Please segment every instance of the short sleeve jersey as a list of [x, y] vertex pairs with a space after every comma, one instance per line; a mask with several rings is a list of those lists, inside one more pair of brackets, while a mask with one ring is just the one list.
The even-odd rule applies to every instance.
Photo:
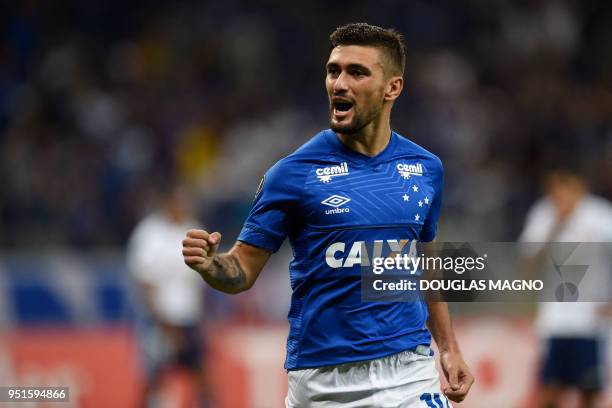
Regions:
[[286, 237], [290, 240], [294, 255], [289, 267], [292, 298], [288, 316], [290, 327], [287, 343], [286, 369], [310, 368], [378, 358], [430, 343], [432, 337], [426, 327], [427, 306], [420, 302], [361, 302], [361, 261], [369, 255], [361, 251], [362, 243], [378, 241], [395, 242], [402, 240], [430, 241], [435, 238], [443, 185], [443, 170], [441, 162], [436, 156], [393, 131], [386, 149], [374, 157], [365, 156], [346, 147], [330, 129], [316, 135], [298, 150], [276, 163], [265, 175], [238, 240], [274, 252], [278, 250]]

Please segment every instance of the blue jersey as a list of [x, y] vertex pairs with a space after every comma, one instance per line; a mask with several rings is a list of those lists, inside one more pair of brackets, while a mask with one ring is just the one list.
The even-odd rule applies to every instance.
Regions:
[[363, 253], [361, 243], [379, 240], [388, 243], [410, 240], [430, 241], [435, 238], [443, 184], [443, 170], [441, 162], [436, 156], [414, 143], [393, 132], [386, 149], [374, 157], [365, 156], [346, 147], [330, 129], [318, 134], [292, 154], [279, 161], [266, 173], [238, 240], [274, 252], [278, 250], [285, 238], [289, 237], [294, 255], [289, 267], [292, 298], [288, 316], [290, 327], [287, 343], [286, 369], [317, 367], [378, 358], [431, 343], [431, 336], [426, 327], [427, 307], [423, 302], [376, 302], [366, 303], [361, 301], [361, 261], [369, 254]]

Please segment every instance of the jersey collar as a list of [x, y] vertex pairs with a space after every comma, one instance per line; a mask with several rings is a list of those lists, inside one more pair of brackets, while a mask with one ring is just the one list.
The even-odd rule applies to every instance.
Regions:
[[335, 132], [330, 129], [326, 130], [326, 137], [328, 141], [336, 150], [341, 156], [355, 163], [374, 165], [384, 161], [388, 158], [391, 157], [395, 150], [397, 143], [397, 134], [392, 131], [389, 142], [383, 151], [381, 151], [378, 155], [371, 157], [355, 151], [351, 149], [340, 141]]

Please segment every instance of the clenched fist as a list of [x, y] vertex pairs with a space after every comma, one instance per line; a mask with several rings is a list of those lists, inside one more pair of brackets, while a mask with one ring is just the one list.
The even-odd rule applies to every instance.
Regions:
[[221, 234], [218, 232], [209, 233], [204, 230], [194, 230], [188, 230], [186, 238], [182, 241], [183, 247], [182, 253], [184, 258], [184, 262], [191, 268], [201, 274], [208, 271], [219, 246], [221, 239]]

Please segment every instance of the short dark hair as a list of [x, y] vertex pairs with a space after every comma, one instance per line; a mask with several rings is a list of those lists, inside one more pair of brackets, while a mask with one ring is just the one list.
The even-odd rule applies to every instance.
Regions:
[[392, 73], [398, 75], [403, 75], [405, 67], [406, 53], [406, 46], [402, 35], [394, 29], [385, 29], [365, 23], [351, 23], [337, 28], [330, 36], [331, 43], [334, 48], [340, 45], [361, 45], [382, 48], [391, 64]]

